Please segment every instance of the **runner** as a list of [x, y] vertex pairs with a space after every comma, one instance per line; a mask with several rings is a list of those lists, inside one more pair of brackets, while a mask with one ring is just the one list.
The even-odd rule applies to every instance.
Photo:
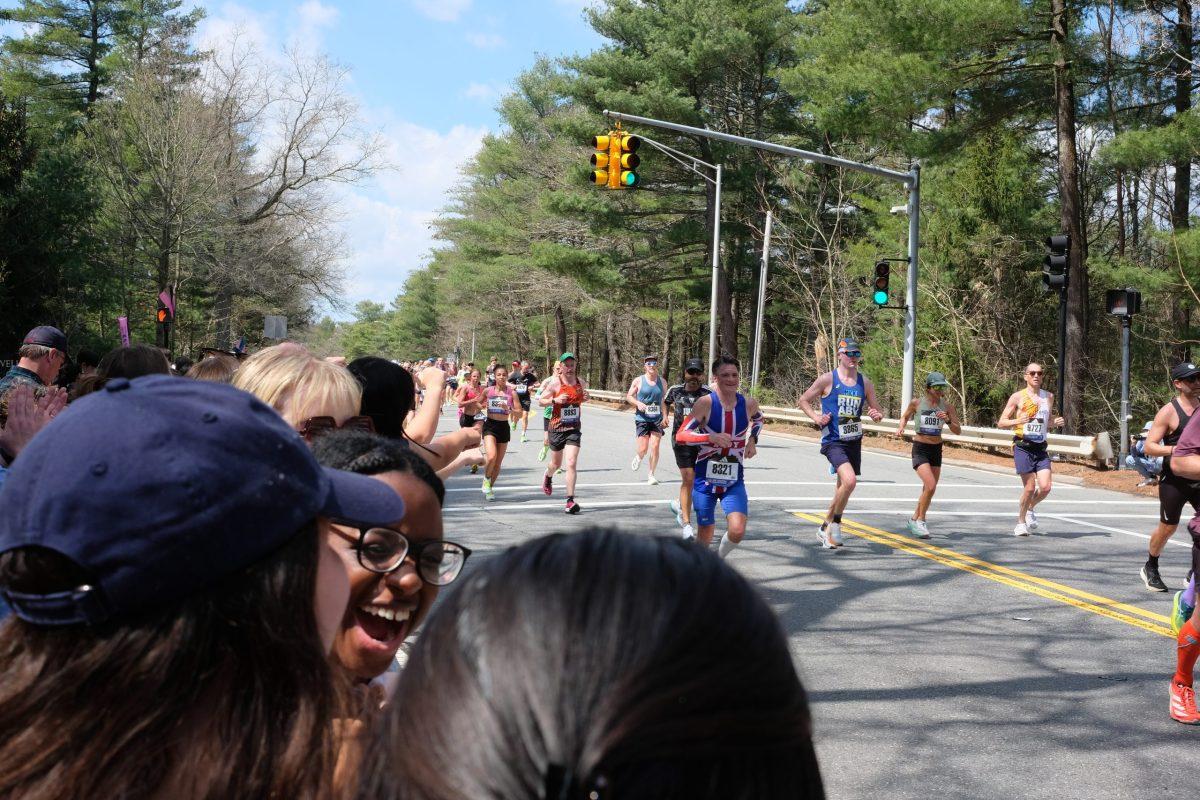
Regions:
[[489, 387], [485, 390], [486, 400], [486, 419], [483, 424], [484, 450], [486, 458], [485, 475], [482, 485], [482, 492], [487, 500], [495, 500], [493, 486], [500, 472], [501, 467], [510, 439], [509, 417], [513, 409], [518, 406], [516, 394], [507, 381], [508, 371], [504, 365], [497, 365], [494, 371], [495, 386]]
[[498, 356], [492, 356], [485, 370], [488, 386], [492, 386], [495, 384], [494, 371], [498, 365]]
[[[549, 433], [549, 427], [553, 409], [552, 404], [542, 402], [539, 398], [539, 403], [542, 409], [544, 437], [542, 446], [539, 452], [538, 461], [540, 462], [544, 461], [549, 451], [550, 438]], [[552, 374], [553, 379], [561, 377], [561, 363], [557, 362], [553, 365]]]
[[740, 362], [735, 358], [723, 355], [714, 362], [712, 369], [717, 385], [716, 391], [697, 399], [687, 420], [675, 436], [679, 444], [699, 447], [692, 486], [692, 500], [699, 528], [698, 541], [710, 546], [715, 530], [715, 509], [719, 501], [725, 515], [727, 529], [719, 544], [718, 553], [724, 559], [744, 538], [748, 516], [748, 499], [744, 482], [744, 460], [754, 458], [758, 436], [762, 426], [762, 415], [754, 398], [747, 398], [740, 393]]
[[445, 393], [442, 403], [444, 406], [452, 401], [459, 384], [457, 365], [453, 360], [447, 362], [445, 370], [447, 375], [445, 387]]
[[713, 391], [703, 384], [703, 362], [699, 359], [689, 359], [684, 366], [684, 382], [669, 388], [665, 400], [668, 411], [673, 415], [671, 437], [672, 447], [681, 476], [679, 499], [671, 501], [671, 507], [682, 530], [683, 537], [690, 540], [695, 538], [695, 532], [691, 523], [692, 495], [696, 461], [700, 446], [680, 444], [677, 438], [680, 428], [690, 415], [695, 404], [700, 399]]
[[[838, 368], [817, 378], [798, 400], [798, 407], [823, 430], [820, 452], [826, 457], [837, 476], [837, 484], [831, 505], [817, 534], [824, 548], [835, 549], [842, 546], [841, 516], [856, 486], [857, 478], [861, 471], [861, 450], [862, 428], [860, 417], [865, 400], [868, 415], [875, 423], [882, 419], [872, 382], [858, 369], [862, 356], [858, 343], [852, 338], [847, 337], [838, 341]], [[815, 410], [812, 404], [820, 397], [820, 411]]]
[[903, 437], [909, 419], [916, 415], [917, 429], [912, 441], [912, 466], [922, 481], [923, 487], [913, 516], [908, 523], [908, 531], [919, 538], [926, 539], [931, 537], [926, 522], [926, 515], [940, 479], [943, 447], [942, 428], [948, 423], [952, 433], [961, 434], [961, 428], [955, 408], [944, 399], [944, 388], [950, 386], [942, 372], [930, 372], [926, 379], [926, 390], [923, 396], [910, 402], [899, 423], [897, 435]]
[[523, 423], [520, 442], [524, 443], [528, 441], [527, 433], [531, 402], [531, 394], [539, 382], [539, 379], [527, 360], [523, 360], [509, 378], [509, 382], [516, 392], [518, 403], [513, 409], [512, 428], [515, 431], [519, 423]]
[[577, 463], [581, 439], [581, 404], [589, 399], [585, 382], [576, 375], [576, 359], [573, 353], [567, 352], [560, 356], [561, 374], [545, 383], [539, 395], [539, 403], [551, 405], [552, 411], [549, 427], [550, 462], [544, 476], [543, 491], [547, 496], [552, 494], [552, 477], [560, 465], [565, 466], [567, 499], [564, 511], [569, 514], [579, 514], [582, 508], [574, 501], [577, 475]]
[[646, 484], [659, 485], [655, 473], [659, 458], [659, 453], [665, 418], [664, 396], [667, 388], [658, 371], [658, 360], [656, 356], [649, 355], [644, 358], [644, 375], [634, 379], [627, 392], [626, 398], [635, 408], [635, 422], [636, 452], [631, 463], [631, 469], [637, 471], [649, 450], [649, 473]]
[[[474, 427], [482, 433], [483, 424], [487, 417], [486, 412], [483, 407], [485, 388], [481, 384], [481, 375], [477, 369], [471, 368], [467, 373], [465, 380], [455, 392], [455, 399], [458, 404], [460, 428]], [[478, 474], [478, 464], [471, 466], [471, 474]], [[486, 443], [481, 443], [486, 459]]]
[[1200, 367], [1189, 361], [1176, 365], [1169, 374], [1177, 396], [1158, 410], [1144, 441], [1145, 455], [1152, 457], [1162, 457], [1162, 468], [1158, 485], [1160, 512], [1159, 522], [1149, 541], [1147, 561], [1140, 570], [1140, 575], [1148, 590], [1165, 593], [1169, 589], [1161, 578], [1158, 561], [1166, 543], [1177, 529], [1184, 505], [1189, 502], [1195, 512], [1200, 512], [1200, 484], [1177, 477], [1171, 470], [1171, 455], [1182, 433], [1197, 406], [1196, 392], [1200, 389]]
[[1018, 522], [1014, 529], [1014, 536], [1023, 537], [1038, 529], [1039, 523], [1033, 508], [1047, 497], [1052, 487], [1051, 463], [1047, 451], [1047, 427], [1061, 427], [1065, 422], [1061, 416], [1052, 417], [1054, 395], [1041, 389], [1045, 369], [1038, 363], [1029, 363], [1024, 372], [1025, 388], [1015, 393], [1009, 398], [998, 424], [1001, 429], [1013, 428], [1014, 432], [1014, 464], [1023, 486], [1018, 515]]

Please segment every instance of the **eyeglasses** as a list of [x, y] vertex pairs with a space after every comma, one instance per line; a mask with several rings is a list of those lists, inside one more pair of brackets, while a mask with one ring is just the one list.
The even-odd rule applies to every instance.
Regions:
[[861, 358], [863, 354], [859, 351], [853, 351], [851, 352], [844, 352], [843, 355], [852, 358]]
[[646, 366], [657, 366], [658, 363], [657, 360], [648, 360], [644, 362], [645, 367]]
[[388, 574], [397, 570], [410, 555], [421, 579], [430, 585], [444, 586], [454, 581], [461, 573], [471, 550], [456, 543], [438, 540], [425, 540], [412, 544], [404, 534], [391, 528], [375, 527], [365, 528], [349, 525], [360, 532], [355, 546], [358, 562], [364, 569], [379, 574]]
[[337, 429], [354, 429], [361, 430], [371, 433], [375, 432], [374, 424], [372, 418], [368, 416], [356, 416], [346, 419], [344, 423], [339, 426], [334, 418], [329, 416], [317, 416], [308, 418], [301, 423], [298, 429], [300, 433], [306, 441], [311, 441], [316, 438]]
[[1040, 376], [1044, 373], [1041, 371], [1027, 371], [1026, 374], [1030, 376]]

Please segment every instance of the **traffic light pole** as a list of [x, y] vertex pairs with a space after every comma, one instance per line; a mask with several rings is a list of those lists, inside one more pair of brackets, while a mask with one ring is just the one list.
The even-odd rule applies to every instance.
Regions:
[[[744, 146], [863, 173], [905, 184], [909, 190], [908, 276], [906, 295], [906, 318], [903, 367], [902, 395], [905, 403], [912, 397], [915, 359], [917, 288], [919, 243], [920, 168], [915, 164], [909, 172], [902, 172], [778, 144], [690, 126], [608, 110], [603, 110], [604, 116], [613, 119]], [[715, 352], [716, 330], [716, 270], [714, 266], [713, 306], [711, 316], [715, 322], [710, 327], [710, 352]], [[714, 264], [718, 248], [714, 247]]]
[[717, 164], [715, 168], [715, 194], [711, 267], [712, 271], [711, 280], [710, 317], [707, 370], [716, 361], [717, 348], [718, 316], [717, 312], [719, 281], [720, 223], [722, 177], [722, 165]]
[[1064, 413], [1064, 400], [1066, 369], [1067, 323], [1067, 289], [1065, 285], [1059, 291], [1059, 329], [1057, 390], [1056, 399], [1060, 415]]

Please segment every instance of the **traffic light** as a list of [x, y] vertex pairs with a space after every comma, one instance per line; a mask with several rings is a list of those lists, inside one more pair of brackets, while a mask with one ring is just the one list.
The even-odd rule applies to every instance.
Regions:
[[880, 260], [876, 262], [874, 270], [875, 275], [873, 286], [873, 301], [878, 307], [886, 306], [889, 300], [890, 263], [886, 260]]
[[597, 186], [606, 186], [611, 189], [634, 188], [641, 181], [636, 171], [641, 159], [635, 154], [641, 142], [639, 137], [627, 134], [618, 129], [603, 135], [597, 135], [592, 138], [592, 145], [595, 152], [591, 155], [592, 175], [591, 181]]
[[173, 309], [161, 297], [159, 298], [156, 313], [156, 345], [160, 347], [170, 348], [170, 328], [173, 322]]
[[1047, 237], [1045, 241], [1048, 252], [1044, 260], [1043, 277], [1043, 285], [1046, 290], [1054, 290], [1065, 291], [1069, 284], [1069, 268], [1070, 238], [1069, 234], [1060, 234]]

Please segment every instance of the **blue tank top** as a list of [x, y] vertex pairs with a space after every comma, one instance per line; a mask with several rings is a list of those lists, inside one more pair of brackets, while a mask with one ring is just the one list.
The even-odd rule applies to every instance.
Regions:
[[725, 450], [706, 444], [699, 445], [695, 469], [694, 489], [706, 492], [719, 494], [744, 482], [743, 463], [745, 446], [748, 439], [750, 422], [747, 413], [745, 397], [739, 393], [733, 409], [723, 408], [717, 393], [713, 392], [710, 396], [712, 405], [703, 433], [727, 433], [734, 437], [733, 446]]
[[842, 382], [836, 369], [832, 373], [832, 386], [829, 394], [821, 399], [821, 414], [830, 414], [830, 422], [823, 430], [821, 445], [839, 441], [846, 442], [862, 440], [862, 424], [859, 419], [865, 397], [864, 388], [866, 377], [862, 372], [858, 373], [856, 384], [851, 387]]
[[664, 395], [664, 391], [661, 378], [654, 383], [650, 383], [644, 374], [640, 379], [639, 389], [636, 395], [638, 401], [647, 406], [647, 412], [636, 411], [635, 416], [637, 420], [659, 423], [662, 419], [662, 402]]

